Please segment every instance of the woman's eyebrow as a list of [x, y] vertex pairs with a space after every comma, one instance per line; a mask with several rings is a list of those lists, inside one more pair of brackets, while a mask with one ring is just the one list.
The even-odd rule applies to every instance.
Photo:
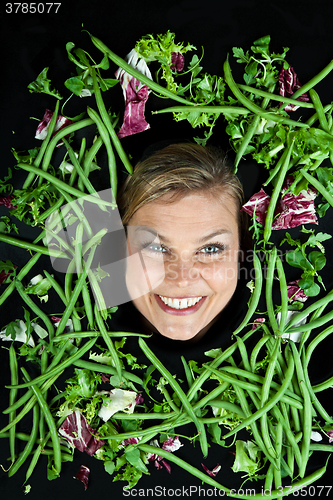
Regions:
[[206, 236], [201, 237], [198, 241], [198, 243], [202, 243], [216, 236], [223, 234], [229, 234], [233, 233], [229, 230], [225, 229], [220, 229]]
[[[197, 240], [197, 243], [200, 244], [216, 236], [223, 234], [229, 234], [233, 233], [229, 230], [225, 229], [215, 230], [214, 232], [204, 236]], [[162, 235], [160, 234], [158, 234], [159, 239], [164, 242], [166, 243], [170, 243], [170, 240]]]

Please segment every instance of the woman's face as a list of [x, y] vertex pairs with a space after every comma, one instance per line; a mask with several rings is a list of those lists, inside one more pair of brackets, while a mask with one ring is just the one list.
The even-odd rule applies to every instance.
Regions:
[[[127, 286], [134, 305], [159, 333], [171, 339], [188, 340], [203, 332], [225, 307], [233, 295], [237, 285], [238, 275], [239, 247], [238, 209], [235, 200], [228, 194], [204, 192], [189, 195], [167, 204], [168, 194], [139, 208], [128, 223], [128, 246], [130, 255], [139, 254], [140, 258], [129, 258], [126, 275]], [[149, 292], [147, 282], [152, 285]], [[144, 289], [145, 293], [140, 295]]]

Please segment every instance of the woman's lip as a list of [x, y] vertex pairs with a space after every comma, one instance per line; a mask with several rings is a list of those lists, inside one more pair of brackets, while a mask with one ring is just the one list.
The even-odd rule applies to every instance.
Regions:
[[[183, 309], [175, 309], [170, 307], [163, 302], [158, 294], [154, 294], [154, 296], [158, 304], [163, 311], [174, 315], [188, 315], [193, 313], [197, 311], [201, 306], [207, 297], [208, 296], [203, 296], [196, 304], [190, 307]], [[169, 297], [172, 298], [180, 298], [178, 299], [187, 298], [191, 298], [196, 297], [198, 296], [194, 296], [192, 297]]]

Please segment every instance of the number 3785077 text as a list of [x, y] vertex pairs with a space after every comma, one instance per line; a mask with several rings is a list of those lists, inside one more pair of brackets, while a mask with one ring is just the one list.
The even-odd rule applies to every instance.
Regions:
[[62, 3], [44, 3], [40, 2], [36, 3], [19, 3], [15, 2], [13, 3], [5, 3], [5, 12], [8, 14], [19, 14], [17, 13], [25, 14], [29, 14], [27, 13], [33, 14], [37, 13], [38, 14], [46, 14], [57, 13]]

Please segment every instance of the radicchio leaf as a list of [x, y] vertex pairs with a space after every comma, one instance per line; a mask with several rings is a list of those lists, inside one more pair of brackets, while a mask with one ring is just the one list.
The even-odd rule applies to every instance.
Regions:
[[79, 470], [77, 474], [73, 477], [76, 479], [80, 480], [84, 485], [84, 489], [87, 490], [89, 479], [90, 470], [87, 466], [83, 465], [81, 465]]
[[[293, 68], [291, 66], [287, 69], [282, 68], [279, 75], [279, 79], [280, 95], [285, 97], [292, 98], [294, 93], [302, 86]], [[287, 104], [284, 109], [287, 111], [295, 111], [300, 107], [293, 104]], [[298, 101], [307, 102], [310, 100], [306, 93], [305, 93], [297, 98]]]
[[[150, 128], [150, 125], [146, 122], [144, 114], [145, 110], [145, 105], [148, 99], [150, 91], [147, 85], [142, 84], [139, 80], [125, 72], [123, 69], [119, 68], [115, 74], [116, 78], [119, 80], [122, 87], [125, 103], [124, 121], [120, 130], [117, 135], [121, 138], [144, 131]], [[140, 59], [136, 51], [133, 49], [125, 58], [126, 62], [144, 75], [152, 79], [150, 71], [144, 59]]]
[[[273, 230], [294, 228], [300, 225], [312, 223], [318, 224], [315, 208], [314, 200], [317, 194], [315, 189], [311, 188], [307, 190], [303, 190], [297, 195], [291, 193], [288, 189], [292, 183], [294, 177], [288, 176], [281, 191], [282, 196], [277, 204], [272, 225]], [[260, 224], [264, 225], [270, 198], [262, 188], [258, 193], [254, 194], [247, 203], [241, 208], [252, 217], [255, 212], [256, 219]]]
[[74, 410], [65, 420], [59, 428], [59, 434], [67, 439], [72, 446], [83, 452], [83, 451], [87, 452], [92, 457], [100, 447], [104, 445], [105, 441], [96, 437], [96, 431], [90, 427], [85, 418], [80, 412], [79, 410]]
[[[46, 109], [44, 116], [42, 120], [39, 124], [36, 131], [35, 138], [40, 140], [44, 140], [46, 138], [51, 119], [52, 119], [53, 113], [50, 109]], [[58, 131], [69, 125], [73, 123], [73, 121], [61, 115], [58, 114], [53, 133], [54, 137]], [[62, 144], [61, 142], [56, 146], [60, 146]]]
[[308, 298], [309, 297], [305, 294], [303, 289], [299, 287], [299, 280], [295, 280], [297, 281], [292, 281], [288, 283], [287, 284], [287, 290], [289, 302], [297, 301], [300, 302], [305, 302]]

